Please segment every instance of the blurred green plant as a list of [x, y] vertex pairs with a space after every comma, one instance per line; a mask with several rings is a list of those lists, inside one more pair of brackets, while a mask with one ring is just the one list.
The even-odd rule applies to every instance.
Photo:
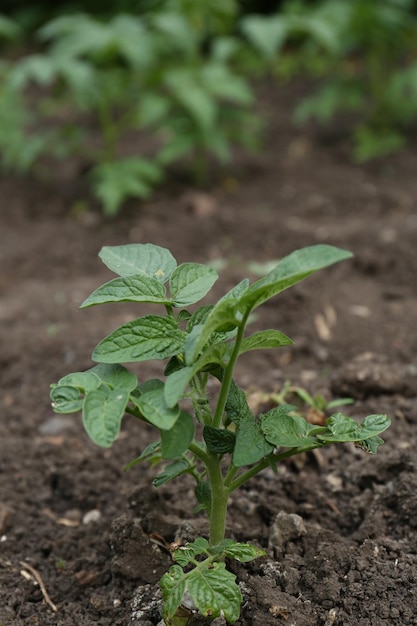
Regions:
[[[165, 175], [168, 168], [179, 161], [186, 162], [197, 182], [205, 182], [209, 178], [210, 157], [223, 163], [230, 161], [233, 146], [255, 147], [259, 121], [254, 112], [254, 96], [247, 80], [235, 69], [233, 59], [238, 45], [237, 38], [230, 34], [235, 14], [236, 3], [223, 3], [213, 0], [200, 6], [188, 0], [172, 0], [138, 17], [120, 14], [106, 21], [84, 14], [62, 16], [51, 21], [39, 30], [38, 36], [45, 51], [24, 57], [19, 62], [3, 64], [0, 112], [3, 129], [0, 133], [0, 144], [3, 166], [18, 170], [25, 170], [35, 166], [40, 154], [57, 155], [55, 147], [59, 146], [61, 156], [69, 153], [82, 154], [89, 162], [92, 188], [107, 215], [114, 215], [127, 197], [147, 198]], [[140, 155], [123, 155], [122, 141], [133, 132], [139, 132], [139, 142], [145, 133], [147, 149]], [[25, 96], [34, 85], [40, 93], [29, 113]]]
[[417, 22], [415, 0], [326, 0], [313, 4], [298, 0], [286, 2], [282, 14], [270, 17], [249, 16], [242, 21], [242, 31], [273, 71], [285, 77], [307, 74], [319, 80], [319, 85], [312, 95], [302, 100], [293, 117], [298, 124], [313, 119], [326, 124], [338, 113], [347, 112], [353, 115], [355, 122], [353, 133], [353, 151], [355, 159], [360, 162], [388, 154], [403, 146], [408, 132], [417, 115]]

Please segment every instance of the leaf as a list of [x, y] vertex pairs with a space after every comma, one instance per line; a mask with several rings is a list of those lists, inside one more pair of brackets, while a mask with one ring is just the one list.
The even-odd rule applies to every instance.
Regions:
[[159, 487], [169, 481], [183, 474], [188, 472], [190, 469], [190, 464], [184, 459], [174, 461], [174, 462], [166, 466], [163, 472], [157, 475], [153, 481], [153, 485], [156, 487]]
[[212, 364], [224, 365], [223, 358], [227, 348], [225, 344], [217, 344], [209, 347], [193, 365], [187, 366], [171, 373], [167, 378], [165, 384], [165, 398], [168, 406], [174, 406], [180, 399], [191, 380], [198, 372], [204, 369], [207, 365]]
[[185, 343], [186, 334], [178, 328], [177, 322], [173, 318], [149, 315], [123, 325], [100, 342], [95, 349], [92, 356], [93, 360], [104, 363], [137, 362], [153, 359], [163, 359], [171, 357], [183, 352]]
[[215, 562], [203, 567], [201, 566], [188, 573], [187, 588], [197, 608], [203, 616], [214, 618], [224, 615], [227, 621], [232, 624], [238, 620], [240, 612], [240, 607], [242, 600], [242, 596], [238, 586], [235, 581], [236, 579], [235, 575], [226, 570], [225, 563], [219, 563]]
[[255, 559], [266, 555], [266, 552], [260, 548], [251, 544], [235, 542], [233, 541], [227, 545], [224, 551], [225, 556], [229, 558], [233, 558], [241, 562], [249, 562]]
[[239, 307], [243, 308], [248, 307], [252, 310], [279, 293], [299, 282], [318, 270], [340, 261], [352, 257], [351, 253], [332, 246], [324, 245], [316, 245], [300, 249], [295, 251], [281, 260], [271, 272], [251, 285], [247, 290], [239, 299]]
[[174, 551], [173, 556], [174, 560], [184, 567], [190, 563], [197, 556], [204, 553], [208, 556], [209, 545], [208, 541], [204, 538], [198, 537], [194, 542], [188, 543], [184, 546], [181, 546]]
[[232, 379], [225, 407], [225, 408], [229, 421], [239, 424], [241, 420], [245, 419], [250, 420], [248, 419], [254, 420], [254, 416], [248, 404], [246, 396], [243, 390], [239, 388]]
[[168, 460], [178, 458], [186, 451], [194, 436], [194, 422], [192, 417], [189, 413], [182, 411], [172, 427], [168, 430], [160, 429], [161, 439], [161, 453], [163, 458]]
[[241, 26], [244, 33], [251, 43], [264, 58], [267, 62], [275, 59], [279, 50], [283, 44], [287, 35], [288, 31], [287, 21], [284, 16], [271, 16], [251, 15], [242, 20]]
[[317, 444], [317, 438], [310, 436], [311, 431], [316, 430], [316, 426], [310, 424], [302, 417], [298, 415], [292, 415], [291, 412], [296, 410], [295, 406], [285, 404], [271, 410], [267, 413], [260, 416], [261, 429], [264, 434], [266, 439], [275, 446], [292, 447], [307, 446]]
[[121, 276], [130, 276], [140, 273], [150, 277], [154, 278], [162, 283], [166, 282], [177, 265], [175, 260], [171, 253], [165, 248], [152, 244], [129, 244], [118, 246], [107, 246], [102, 248], [99, 255], [104, 264], [115, 273]]
[[384, 440], [378, 436], [374, 436], [376, 437], [371, 437], [365, 440], [357, 442], [356, 446], [362, 449], [366, 452], [370, 454], [376, 454], [379, 447], [384, 444]]
[[87, 372], [93, 374], [96, 376], [104, 383], [112, 388], [121, 390], [131, 392], [137, 387], [137, 376], [126, 368], [119, 364], [106, 364], [102, 363], [95, 366]]
[[100, 379], [95, 373], [91, 371], [85, 372], [78, 372], [69, 374], [59, 380], [58, 385], [68, 386], [72, 387], [76, 387], [84, 392], [88, 392], [93, 390], [99, 387], [101, 383]]
[[232, 453], [234, 449], [236, 437], [232, 431], [225, 429], [216, 428], [205, 424], [203, 432], [203, 437], [210, 452], [223, 455], [224, 454]]
[[240, 419], [236, 434], [236, 442], [233, 457], [233, 464], [238, 467], [255, 463], [269, 454], [273, 451], [274, 447], [271, 443], [267, 441], [258, 424], [252, 417], [245, 417]]
[[184, 572], [180, 566], [173, 564], [170, 568], [162, 577], [160, 581], [160, 586], [162, 591], [164, 620], [168, 623], [166, 618], [173, 617], [181, 603], [186, 590], [186, 580]]
[[125, 471], [129, 469], [140, 462], [146, 460], [150, 462], [155, 461], [155, 459], [161, 460], [160, 449], [160, 441], [156, 441], [149, 444], [143, 451], [140, 455], [128, 463], [123, 469]]
[[65, 414], [76, 412], [80, 411], [82, 409], [83, 401], [80, 391], [77, 387], [73, 386], [59, 384], [52, 387], [50, 397], [53, 409], [56, 413]]
[[102, 447], [110, 447], [119, 434], [121, 421], [124, 414], [129, 397], [128, 391], [114, 390], [110, 390], [107, 386], [103, 385], [97, 389], [92, 391], [85, 397], [83, 405], [83, 422], [86, 431], [95, 444]]
[[117, 278], [101, 286], [97, 289], [81, 304], [80, 308], [85, 308], [99, 304], [115, 302], [143, 302], [164, 304], [168, 304], [169, 302], [164, 285], [156, 279], [142, 274], [135, 275]]
[[179, 307], [187, 306], [198, 301], [206, 295], [218, 278], [217, 272], [211, 267], [206, 265], [193, 263], [184, 263], [176, 268], [173, 272], [170, 278], [170, 286], [171, 294], [174, 306]]
[[242, 341], [239, 352], [241, 354], [248, 351], [258, 349], [264, 349], [275, 348], [288, 345], [292, 345], [294, 342], [284, 334], [279, 331], [273, 330], [265, 330], [253, 334]]
[[195, 495], [197, 500], [200, 504], [199, 510], [203, 509], [210, 513], [212, 499], [210, 482], [207, 480], [200, 480], [197, 484], [195, 488]]
[[136, 407], [139, 408], [145, 419], [158, 428], [164, 430], [170, 430], [174, 425], [180, 416], [181, 411], [178, 405], [169, 408], [165, 400], [163, 388], [157, 388], [142, 394], [138, 397], [130, 396]]
[[361, 424], [355, 421], [355, 420], [340, 413], [336, 413], [327, 420], [327, 432], [321, 432], [316, 436], [322, 441], [327, 442], [361, 442], [367, 439], [372, 438], [384, 431], [390, 426], [391, 421], [386, 415], [380, 414], [370, 415], [365, 418]]

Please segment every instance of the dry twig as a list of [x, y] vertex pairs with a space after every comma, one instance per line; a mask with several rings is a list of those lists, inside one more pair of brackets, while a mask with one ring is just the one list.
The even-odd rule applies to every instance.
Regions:
[[41, 577], [37, 570], [27, 563], [21, 561], [21, 566], [31, 574], [31, 576], [36, 582], [39, 586], [45, 601], [54, 612], [58, 610], [56, 606], [52, 601], [48, 593]]

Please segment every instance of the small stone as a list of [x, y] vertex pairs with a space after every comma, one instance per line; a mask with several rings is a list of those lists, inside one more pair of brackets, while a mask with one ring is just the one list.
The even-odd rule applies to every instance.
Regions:
[[82, 523], [85, 525], [92, 523], [98, 522], [101, 518], [101, 513], [98, 509], [94, 509], [89, 511], [84, 515], [82, 519]]
[[296, 514], [287, 514], [281, 511], [276, 517], [270, 529], [269, 544], [269, 548], [282, 548], [289, 542], [298, 539], [307, 533], [302, 517]]

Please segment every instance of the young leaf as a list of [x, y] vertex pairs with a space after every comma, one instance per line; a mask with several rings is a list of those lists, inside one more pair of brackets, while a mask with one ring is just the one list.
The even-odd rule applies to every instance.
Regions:
[[124, 472], [140, 462], [146, 460], [150, 462], [157, 460], [158, 462], [162, 460], [160, 452], [160, 441], [155, 441], [150, 444], [144, 449], [140, 455], [128, 463], [124, 468]]
[[361, 442], [365, 440], [376, 436], [387, 429], [391, 425], [391, 420], [385, 415], [381, 414], [371, 415], [366, 417], [361, 424], [355, 421], [355, 420], [340, 413], [336, 413], [327, 420], [327, 426], [328, 432], [323, 432], [317, 435], [320, 440], [326, 442]]
[[70, 374], [60, 379], [58, 383], [59, 386], [63, 386], [67, 385], [71, 387], [75, 387], [81, 390], [86, 393], [95, 389], [99, 387], [101, 383], [100, 379], [95, 373], [90, 370], [86, 372], [78, 372]]
[[244, 339], [241, 344], [239, 354], [252, 350], [261, 349], [267, 349], [290, 345], [294, 343], [293, 341], [284, 334], [279, 331], [273, 330], [266, 330], [255, 333]]
[[163, 611], [164, 619], [166, 623], [168, 618], [173, 617], [181, 603], [186, 589], [186, 582], [185, 573], [179, 565], [173, 565], [163, 576], [160, 581], [160, 586], [162, 591], [163, 605]]
[[199, 510], [205, 509], [209, 514], [211, 507], [211, 503], [212, 499], [210, 482], [207, 480], [202, 480], [197, 483], [195, 490], [195, 495], [197, 500], [200, 504]]
[[168, 430], [160, 429], [161, 441], [161, 453], [163, 458], [168, 460], [180, 457], [186, 451], [194, 436], [194, 422], [192, 416], [185, 411], [181, 411], [180, 415], [172, 427]]
[[274, 447], [271, 443], [267, 441], [258, 423], [254, 421], [253, 417], [249, 418], [240, 419], [236, 434], [236, 441], [233, 456], [233, 464], [237, 467], [253, 464], [268, 455], [273, 451]]
[[315, 437], [310, 436], [310, 433], [316, 429], [315, 425], [310, 424], [302, 417], [298, 415], [291, 415], [291, 412], [296, 410], [296, 407], [289, 405], [281, 405], [260, 416], [261, 429], [264, 434], [266, 439], [275, 446], [294, 447], [314, 445], [317, 441]]
[[100, 342], [95, 349], [92, 356], [93, 360], [103, 363], [138, 362], [153, 359], [165, 359], [183, 352], [185, 343], [186, 334], [178, 328], [177, 322], [173, 318], [149, 315], [123, 325]]
[[251, 544], [242, 543], [234, 542], [233, 541], [227, 545], [224, 551], [225, 556], [229, 558], [233, 558], [241, 562], [249, 562], [255, 559], [266, 555], [266, 552], [260, 548]]
[[239, 300], [239, 306], [244, 307], [248, 307], [252, 310], [279, 293], [301, 281], [316, 271], [352, 256], [350, 252], [328, 245], [316, 245], [295, 251], [281, 260], [273, 270], [266, 276], [252, 284]]
[[181, 546], [174, 551], [173, 555], [173, 559], [177, 562], [183, 567], [187, 565], [199, 555], [204, 553], [208, 556], [209, 544], [205, 538], [199, 537], [194, 542], [188, 543], [185, 546]]
[[164, 285], [156, 279], [142, 274], [122, 277], [114, 279], [98, 288], [81, 304], [80, 308], [85, 308], [99, 304], [115, 302], [143, 302], [164, 304], [168, 304], [169, 302]]
[[204, 425], [203, 436], [206, 443], [208, 450], [213, 453], [222, 455], [225, 454], [232, 453], [234, 449], [236, 437], [232, 431], [225, 429], [220, 429], [209, 425]]
[[218, 278], [218, 274], [212, 267], [200, 264], [192, 263], [184, 263], [176, 268], [173, 272], [170, 278], [170, 286], [171, 294], [174, 306], [179, 307], [187, 306], [198, 301], [206, 295]]
[[104, 264], [115, 273], [121, 276], [129, 276], [141, 273], [153, 278], [162, 283], [166, 282], [177, 265], [175, 260], [169, 250], [153, 244], [129, 244], [118, 246], [107, 246], [102, 248], [99, 255]]
[[59, 384], [52, 387], [50, 397], [53, 409], [56, 413], [65, 414], [76, 412], [80, 411], [82, 409], [83, 401], [80, 391], [77, 387], [73, 386]]
[[121, 421], [124, 414], [129, 397], [129, 392], [118, 390], [110, 390], [106, 385], [101, 385], [99, 388], [87, 394], [84, 400], [83, 407], [83, 422], [86, 431], [94, 443], [99, 446], [104, 447], [110, 447], [119, 434]]
[[203, 616], [214, 618], [218, 617], [223, 614], [227, 621], [232, 624], [238, 620], [240, 612], [240, 607], [242, 600], [242, 596], [238, 586], [235, 581], [236, 579], [235, 575], [226, 570], [225, 563], [212, 562], [204, 568], [202, 565], [188, 573], [187, 588], [197, 608]]
[[141, 412], [145, 419], [158, 428], [164, 430], [170, 430], [174, 425], [180, 416], [181, 411], [177, 404], [175, 407], [168, 407], [165, 400], [163, 388], [157, 388], [142, 394], [138, 397], [131, 395], [131, 398], [135, 405]]
[[135, 374], [119, 364], [108, 364], [100, 363], [92, 368], [87, 372], [95, 375], [104, 383], [112, 388], [121, 390], [131, 392], [137, 387], [137, 378]]
[[153, 483], [154, 487], [159, 487], [169, 481], [185, 473], [189, 472], [190, 468], [190, 464], [184, 459], [182, 459], [173, 462], [165, 467], [164, 471], [159, 474], [154, 478]]

